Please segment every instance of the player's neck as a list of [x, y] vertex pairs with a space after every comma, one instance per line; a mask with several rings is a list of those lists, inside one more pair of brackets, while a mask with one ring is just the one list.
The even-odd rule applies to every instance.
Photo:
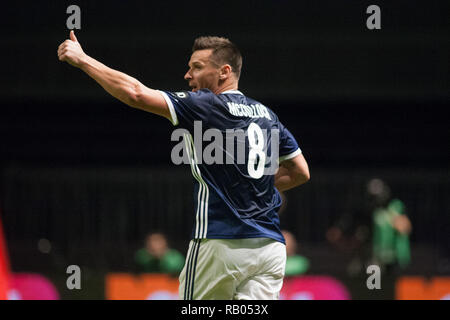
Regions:
[[231, 83], [225, 84], [221, 86], [217, 87], [217, 89], [213, 92], [217, 95], [223, 92], [233, 90], [238, 90], [238, 84], [237, 82], [233, 82]]

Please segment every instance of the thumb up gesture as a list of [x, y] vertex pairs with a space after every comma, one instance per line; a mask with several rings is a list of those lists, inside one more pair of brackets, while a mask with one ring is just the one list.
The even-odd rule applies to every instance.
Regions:
[[73, 30], [70, 33], [70, 40], [65, 40], [58, 48], [58, 57], [60, 61], [65, 61], [72, 65], [76, 67], [80, 67], [83, 62], [83, 59], [85, 59], [86, 55], [83, 51], [80, 44], [77, 39]]

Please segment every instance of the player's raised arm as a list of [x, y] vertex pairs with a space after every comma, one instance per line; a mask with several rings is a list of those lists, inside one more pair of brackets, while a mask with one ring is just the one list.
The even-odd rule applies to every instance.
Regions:
[[295, 157], [291, 159], [281, 162], [278, 171], [275, 175], [275, 187], [280, 191], [284, 191], [288, 190], [305, 183], [310, 179], [310, 175], [308, 165], [303, 155], [301, 153]]
[[58, 49], [58, 57], [60, 61], [64, 61], [82, 70], [101, 85], [106, 91], [119, 100], [132, 107], [157, 114], [171, 120], [170, 112], [167, 104], [164, 98], [160, 92], [147, 87], [134, 78], [116, 70], [110, 68], [96, 60], [85, 54], [72, 29], [70, 33], [70, 39], [63, 42]]

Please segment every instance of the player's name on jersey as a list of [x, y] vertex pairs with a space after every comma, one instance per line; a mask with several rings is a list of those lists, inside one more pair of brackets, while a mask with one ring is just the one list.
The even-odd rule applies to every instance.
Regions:
[[243, 116], [253, 118], [260, 118], [264, 117], [270, 120], [271, 120], [270, 114], [265, 106], [261, 104], [252, 104], [250, 105], [240, 104], [233, 102], [227, 102], [227, 105], [231, 114], [235, 116]]

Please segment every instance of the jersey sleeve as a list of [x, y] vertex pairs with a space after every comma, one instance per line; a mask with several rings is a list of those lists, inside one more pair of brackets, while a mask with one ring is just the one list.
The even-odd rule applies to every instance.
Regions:
[[280, 138], [279, 147], [279, 163], [280, 163], [285, 160], [291, 159], [302, 153], [301, 149], [300, 149], [296, 140], [291, 133], [284, 125], [280, 123], [280, 133], [279, 140]]
[[168, 105], [171, 116], [171, 121], [174, 126], [178, 125], [188, 129], [192, 127], [195, 121], [208, 121], [213, 95], [211, 91], [203, 89], [196, 92], [190, 92], [186, 91], [178, 92], [160, 91], [162, 94]]

